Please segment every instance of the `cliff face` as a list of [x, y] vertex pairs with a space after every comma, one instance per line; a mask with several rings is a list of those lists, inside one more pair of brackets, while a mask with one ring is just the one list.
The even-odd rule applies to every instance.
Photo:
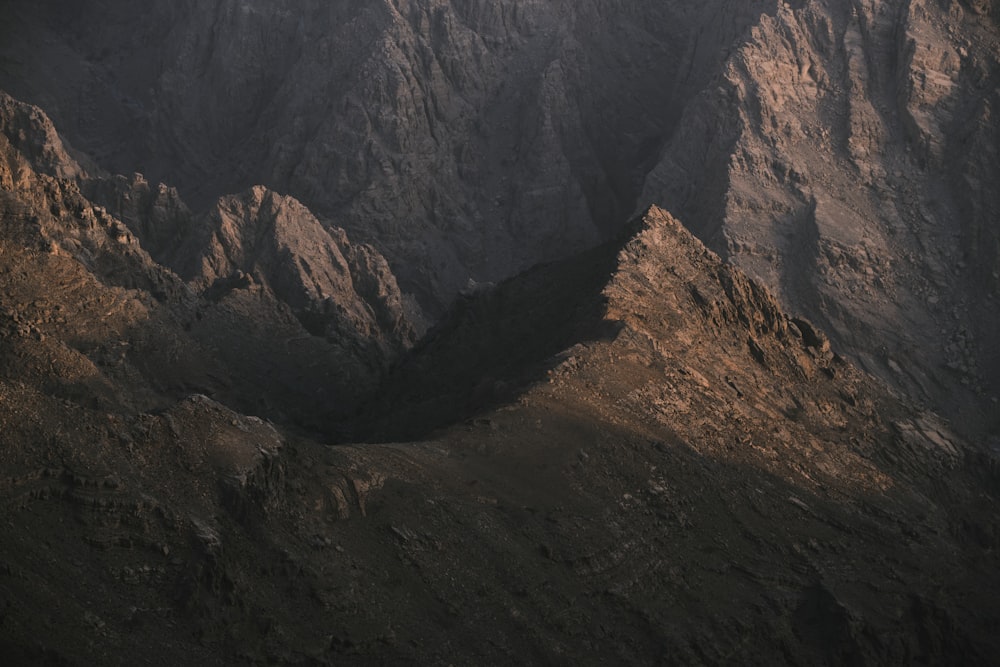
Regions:
[[772, 287], [789, 306], [816, 319], [853, 358], [897, 387], [947, 409], [960, 420], [988, 424], [991, 405], [983, 413], [971, 408], [996, 392], [997, 356], [991, 343], [1000, 292], [997, 215], [1000, 205], [996, 188], [983, 185], [982, 177], [998, 170], [996, 107], [999, 51], [995, 17], [986, 6], [915, 1], [783, 4], [763, 17], [728, 59], [716, 84], [695, 97], [656, 167], [648, 176], [641, 201], [662, 203], [679, 214], [716, 249]]
[[[11, 611], [0, 618], [0, 656], [17, 663], [98, 664], [141, 661], [152, 653], [176, 664], [435, 662], [722, 662], [737, 652], [768, 664], [994, 662], [999, 654], [997, 455], [963, 439], [934, 414], [900, 398], [837, 355], [819, 327], [785, 314], [770, 292], [709, 250], [668, 213], [652, 208], [619, 239], [469, 295], [391, 373], [362, 420], [336, 409], [370, 380], [355, 351], [304, 331], [289, 305], [275, 299], [281, 288], [260, 262], [294, 204], [260, 188], [227, 200], [205, 218], [202, 267], [246, 267], [225, 285], [201, 268], [188, 283], [150, 258], [129, 228], [58, 179], [37, 174], [23, 155], [0, 143], [7, 164], [40, 187], [0, 190], [0, 518], [8, 528], [0, 545], [0, 593]], [[392, 435], [393, 444], [331, 444], [302, 431], [319, 410], [336, 413], [325, 425], [353, 427], [362, 436]], [[247, 413], [271, 414], [278, 426]], [[326, 281], [296, 284], [319, 291]]]
[[92, 181], [86, 184], [102, 198], [115, 200], [138, 231], [144, 246], [152, 248], [155, 258], [175, 272], [196, 289], [214, 298], [236, 287], [258, 285], [280, 302], [290, 307], [312, 332], [332, 338], [350, 338], [356, 347], [369, 347], [372, 365], [386, 364], [413, 343], [416, 333], [408, 315], [420, 316], [419, 308], [410, 303], [409, 314], [395, 279], [384, 258], [372, 246], [351, 243], [342, 229], [324, 226], [298, 201], [258, 185], [241, 194], [222, 196], [208, 212], [195, 217], [168, 191], [161, 189], [152, 202], [146, 181], [137, 177], [130, 183], [122, 178]]

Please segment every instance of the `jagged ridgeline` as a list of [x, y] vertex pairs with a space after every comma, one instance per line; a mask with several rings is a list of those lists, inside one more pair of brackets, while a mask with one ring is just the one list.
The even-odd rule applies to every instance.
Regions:
[[[404, 300], [378, 253], [321, 224], [298, 201], [258, 186], [193, 214], [172, 189], [134, 177], [110, 177], [75, 159], [40, 110], [2, 95], [0, 102], [0, 516], [6, 528], [0, 546], [0, 655], [8, 664], [138, 664], [153, 657], [172, 664], [553, 663], [719, 663], [734, 659], [772, 664], [994, 662], [1000, 657], [998, 464], [994, 455], [851, 364], [809, 319], [788, 315], [770, 291], [708, 249], [667, 212], [652, 207], [604, 245], [467, 293], [417, 345]], [[345, 444], [345, 433], [373, 443]]]
[[467, 0], [183, 0], [9, 0], [0, 3], [0, 590], [0, 663], [5, 664], [814, 664], [1000, 664], [1000, 422], [996, 333], [1000, 328], [1000, 125], [1000, 7], [992, 0], [705, 0]]
[[67, 385], [66, 391], [92, 401], [90, 394], [115, 396], [108, 407], [143, 409], [162, 406], [194, 391], [224, 398], [235, 407], [278, 420], [290, 420], [317, 428], [330, 428], [330, 418], [350, 414], [374, 390], [382, 373], [416, 336], [395, 280], [384, 259], [371, 246], [350, 243], [343, 231], [324, 227], [298, 202], [260, 187], [221, 199], [205, 213], [194, 215], [170, 187], [152, 188], [142, 177], [108, 177], [73, 160], [43, 112], [0, 93], [5, 157], [1, 174], [5, 209], [9, 317], [42, 338], [29, 346], [32, 356], [47, 350], [72, 367], [22, 368], [43, 384]]
[[304, 203], [328, 229], [345, 229], [353, 244], [370, 244], [385, 258], [403, 292], [438, 318], [469, 281], [498, 282], [543, 261], [567, 257], [617, 236], [624, 221], [654, 203], [675, 213], [710, 247], [768, 286], [784, 306], [817, 322], [848, 357], [903, 392], [940, 409], [971, 436], [982, 438], [998, 429], [995, 403], [1000, 357], [991, 341], [1000, 325], [1000, 240], [995, 222], [1000, 212], [997, 114], [997, 7], [984, 0], [797, 1], [501, 0], [492, 2], [211, 0], [206, 2], [10, 0], [2, 7], [0, 87], [45, 109], [75, 145], [111, 173], [143, 172], [151, 185], [168, 182], [199, 212], [220, 198], [261, 184]]

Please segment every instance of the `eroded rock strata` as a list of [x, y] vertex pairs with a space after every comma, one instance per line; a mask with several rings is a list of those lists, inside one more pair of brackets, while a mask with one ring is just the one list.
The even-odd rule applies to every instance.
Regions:
[[941, 407], [960, 424], [995, 429], [998, 362], [992, 339], [996, 329], [1000, 283], [997, 188], [985, 184], [984, 175], [997, 173], [997, 65], [1000, 53], [995, 10], [985, 4], [918, 2], [788, 2], [763, 16], [725, 63], [715, 85], [693, 98], [658, 164], [647, 177], [641, 202], [666, 204], [714, 248], [770, 286], [787, 306], [810, 315], [863, 367], [924, 402]]

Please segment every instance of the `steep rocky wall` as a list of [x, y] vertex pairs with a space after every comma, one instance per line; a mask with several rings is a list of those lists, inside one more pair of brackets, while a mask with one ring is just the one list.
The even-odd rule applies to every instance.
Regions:
[[[85, 181], [121, 194], [128, 223], [86, 197], [78, 181], [50, 174], [77, 169], [43, 112], [1, 95], [0, 168], [0, 524], [0, 658], [7, 664], [141, 664], [153, 657], [167, 664], [578, 664], [725, 663], [734, 657], [763, 664], [996, 664], [1000, 653], [998, 456], [957, 435], [932, 412], [901, 398], [836, 354], [818, 327], [786, 315], [769, 291], [710, 251], [667, 212], [653, 208], [620, 240], [477, 290], [391, 375], [378, 425], [404, 438], [391, 444], [335, 445], [302, 429], [359, 424], [354, 408], [376, 379], [350, 340], [308, 334], [288, 304], [333, 290], [352, 316], [391, 291], [377, 253], [322, 228], [300, 203], [262, 187], [222, 199], [214, 212], [193, 219], [168, 188], [152, 189], [138, 177]], [[152, 234], [163, 257], [177, 238], [187, 241], [185, 282], [143, 249], [143, 235], [180, 221], [196, 232]]]
[[[702, 10], [706, 21], [724, 23], [730, 31], [697, 39], [684, 24], [702, 19], [698, 10], [645, 0], [586, 2], [504, 0], [498, 3], [402, 2], [151, 2], [139, 7], [119, 1], [72, 3], [49, 0], [43, 3], [11, 2], [6, 10], [15, 29], [5, 36], [7, 62], [0, 84], [49, 110], [66, 133], [114, 173], [144, 172], [151, 182], [173, 182], [196, 209], [223, 195], [259, 183], [296, 197], [319, 215], [384, 252], [406, 288], [434, 307], [446, 303], [469, 279], [496, 280], [536, 263], [596, 243], [629, 214], [644, 173], [676, 114], [673, 84], [686, 52], [692, 52], [685, 66], [714, 64], [715, 42], [737, 33], [755, 14], [746, 9], [720, 19], [718, 7]], [[48, 45], [43, 56], [24, 59], [40, 42]]]
[[962, 421], [989, 425], [998, 369], [989, 331], [995, 330], [1000, 273], [996, 272], [998, 193], [982, 179], [1000, 169], [994, 109], [1000, 50], [995, 24], [958, 3], [914, 1], [783, 4], [762, 16], [745, 43], [730, 55], [722, 75], [695, 98], [648, 180], [640, 202], [659, 202], [680, 215], [713, 247], [771, 286], [788, 306], [818, 319], [853, 358], [906, 392], [941, 405]]
[[181, 276], [209, 293], [239, 283], [260, 283], [299, 314], [310, 330], [319, 335], [350, 339], [359, 347], [375, 346], [373, 364], [386, 364], [414, 341], [415, 332], [407, 317], [396, 280], [382, 256], [370, 246], [351, 244], [343, 230], [325, 228], [300, 202], [257, 185], [244, 193], [222, 197], [208, 213], [191, 222], [180, 243], [169, 249], [168, 266], [175, 267]]

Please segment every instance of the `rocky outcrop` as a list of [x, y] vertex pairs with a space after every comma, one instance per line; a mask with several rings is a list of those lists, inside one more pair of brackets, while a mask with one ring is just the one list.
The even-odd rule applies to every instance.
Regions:
[[[351, 412], [375, 387], [387, 364], [409, 344], [413, 335], [393, 277], [382, 257], [367, 247], [350, 245], [342, 231], [336, 239], [300, 204], [261, 189], [224, 200], [215, 213], [194, 217], [170, 187], [151, 188], [138, 174], [130, 179], [85, 171], [71, 158], [45, 114], [4, 94], [0, 98], [5, 125], [0, 137], [0, 188], [5, 232], [0, 242], [5, 256], [3, 307], [13, 337], [0, 366], [25, 382], [89, 404], [146, 410], [161, 407], [192, 391], [208, 394], [230, 406], [279, 420], [303, 420], [315, 428], [329, 428], [331, 416]], [[122, 217], [93, 202], [84, 192], [115, 207]]]
[[[6, 528], [0, 551], [0, 652], [10, 663], [137, 664], [152, 655], [173, 664], [400, 662], [449, 663], [723, 662], [738, 654], [766, 663], [997, 661], [998, 518], [996, 462], [940, 417], [900, 398], [838, 356], [818, 325], [786, 315], [771, 292], [721, 260], [664, 210], [649, 210], [622, 238], [494, 285], [472, 285], [440, 325], [397, 364], [364, 416], [354, 415], [379, 378], [354, 336], [310, 335], [304, 318], [314, 300], [334, 296], [345, 327], [392, 331], [395, 292], [378, 254], [322, 227], [299, 203], [261, 187], [223, 200], [206, 216], [190, 216], [167, 188], [150, 189], [139, 177], [84, 182], [84, 189], [109, 187], [126, 221], [84, 195], [76, 181], [37, 172], [30, 158], [0, 133], [0, 520]], [[328, 434], [393, 435], [397, 443], [330, 446]], [[47, 125], [36, 109], [13, 104], [20, 121], [42, 132]], [[179, 275], [161, 264], [175, 253]]]
[[85, 175], [85, 171], [71, 155], [47, 115], [39, 108], [21, 103], [0, 89], [0, 127], [4, 138], [3, 156], [7, 158], [0, 186], [8, 191], [26, 185], [27, 169], [55, 178], [72, 179]]
[[137, 287], [158, 294], [171, 293], [175, 298], [184, 299], [185, 291], [176, 277], [158, 269], [128, 228], [101, 206], [96, 206], [81, 193], [80, 182], [88, 173], [70, 153], [47, 116], [39, 108], [17, 101], [0, 90], [0, 128], [0, 192], [4, 193], [13, 239], [24, 233], [33, 238], [36, 247], [54, 255], [62, 255], [75, 260], [106, 284], [127, 289]]
[[311, 332], [333, 338], [352, 336], [358, 345], [381, 344], [372, 360], [387, 363], [414, 340], [415, 333], [404, 312], [403, 298], [385, 260], [370, 246], [350, 244], [344, 231], [324, 227], [301, 203], [258, 186], [241, 195], [223, 197], [208, 214], [191, 222], [166, 260], [183, 278], [216, 297], [228, 287], [259, 283], [292, 308]]
[[[721, 662], [734, 652], [777, 663], [935, 660], [946, 654], [977, 662], [999, 650], [979, 613], [997, 614], [982, 585], [995, 588], [988, 526], [955, 513], [996, 512], [995, 500], [976, 502], [973, 490], [993, 485], [982, 474], [977, 445], [965, 441], [942, 418], [911, 405], [845, 360], [815, 323], [786, 314], [770, 291], [708, 249], [668, 213], [655, 207], [635, 221], [626, 237], [581, 256], [548, 264], [465, 298], [390, 376], [376, 422], [393, 441], [418, 436], [419, 443], [340, 447], [321, 478], [333, 478], [328, 506], [353, 522], [386, 522], [385, 543], [411, 563], [422, 582], [456, 605], [514, 604], [518, 615], [462, 617], [489, 623], [493, 660], [516, 656], [526, 642], [543, 655], [575, 655], [579, 641], [565, 642], [564, 630], [589, 638], [592, 619], [600, 618], [602, 640], [585, 650], [630, 662], [644, 662], [647, 650], [689, 661]], [[926, 570], [918, 562], [951, 561], [954, 548], [978, 564]], [[931, 594], [912, 584], [929, 576], [948, 578], [947, 594]], [[571, 591], [585, 611], [568, 619], [558, 599]], [[502, 581], [519, 582], [511, 596], [485, 582], [484, 571]], [[506, 637], [527, 632], [532, 639], [506, 644]], [[635, 625], [634, 615], [658, 618], [656, 623]], [[463, 535], [456, 551], [448, 539], [456, 529]], [[515, 311], [530, 321], [509, 322]]]
[[369, 245], [350, 243], [344, 230], [323, 224], [300, 202], [257, 185], [242, 194], [222, 196], [206, 214], [193, 214], [174, 188], [162, 184], [153, 188], [140, 173], [129, 178], [109, 175], [84, 180], [83, 190], [126, 223], [156, 260], [175, 271], [196, 290], [217, 298], [232, 289], [257, 284], [291, 308], [314, 334], [352, 339], [357, 347], [371, 347], [370, 360], [375, 366], [388, 362], [412, 342], [424, 319], [417, 302], [400, 292], [396, 279], [382, 255]]
[[143, 247], [157, 262], [166, 263], [170, 257], [173, 249], [181, 245], [190, 229], [194, 215], [175, 188], [162, 183], [155, 185], [151, 183], [140, 173], [133, 173], [131, 177], [105, 174], [84, 179], [81, 184], [83, 193], [90, 199], [103, 206], [132, 230], [141, 241]]
[[[38, 109], [0, 97], [0, 111], [13, 129], [0, 134], [0, 515], [0, 652], [9, 662], [226, 664], [267, 663], [725, 663], [737, 655], [761, 664], [997, 663], [1000, 535], [996, 442], [963, 436], [989, 427], [990, 360], [980, 331], [995, 333], [995, 245], [995, 127], [995, 10], [985, 2], [712, 2], [682, 7], [653, 2], [292, 3], [263, 1], [4, 3], [1, 74], [62, 115], [103, 164], [182, 166], [182, 187], [217, 205], [193, 216], [172, 189], [79, 167]], [[410, 335], [387, 263], [407, 267], [403, 283], [438, 305], [467, 284], [443, 320], [377, 384], [388, 358]], [[619, 238], [577, 255], [571, 250], [607, 236], [654, 164], [644, 195], [665, 199], [717, 252], [710, 250], [664, 210], [650, 208]], [[963, 420], [950, 420], [864, 374], [850, 357]], [[539, 258], [568, 255], [504, 281], [491, 281]], [[322, 203], [322, 221], [282, 191]], [[385, 250], [349, 242], [337, 225]]]

